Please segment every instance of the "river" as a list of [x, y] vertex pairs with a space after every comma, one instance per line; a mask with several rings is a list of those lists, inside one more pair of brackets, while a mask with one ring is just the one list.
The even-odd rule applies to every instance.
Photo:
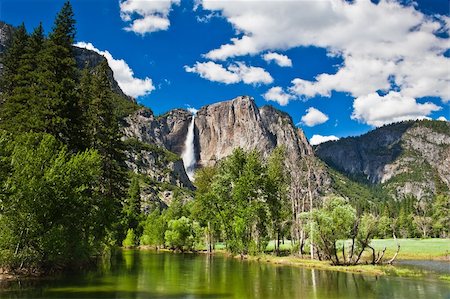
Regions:
[[0, 288], [0, 298], [181, 298], [254, 298], [262, 299], [271, 298], [278, 299], [301, 298], [327, 299], [338, 298], [407, 298], [450, 299], [450, 283], [437, 280], [422, 280], [387, 276], [379, 277], [330, 271], [323, 271], [261, 263], [254, 261], [242, 261], [228, 257], [188, 254], [174, 254], [161, 252], [125, 250], [118, 253], [111, 262], [94, 271], [61, 276], [51, 279], [14, 282]]

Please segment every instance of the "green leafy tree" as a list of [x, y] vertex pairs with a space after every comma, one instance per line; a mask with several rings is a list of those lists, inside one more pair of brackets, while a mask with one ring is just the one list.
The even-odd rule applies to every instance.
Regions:
[[123, 240], [122, 245], [123, 247], [128, 248], [136, 246], [136, 237], [134, 231], [135, 230], [131, 228], [127, 230], [126, 238]]
[[448, 195], [441, 194], [436, 196], [433, 206], [432, 217], [433, 224], [433, 228], [435, 235], [440, 237], [447, 238], [450, 234], [450, 199]]
[[7, 179], [3, 186], [6, 196], [2, 198], [2, 207], [0, 215], [0, 240], [1, 262], [4, 267], [15, 269], [23, 267], [37, 267], [42, 268], [61, 267], [84, 262], [100, 251], [105, 235], [105, 231], [110, 225], [100, 213], [108, 208], [98, 191], [98, 182], [100, 174], [100, 156], [92, 150], [74, 155], [69, 154], [65, 146], [61, 145], [53, 136], [30, 133], [16, 137], [12, 144], [10, 157], [11, 165]]
[[195, 249], [196, 245], [201, 244], [201, 238], [203, 234], [201, 231], [200, 225], [196, 222], [184, 216], [180, 218], [175, 220], [170, 220], [168, 224], [168, 228], [165, 233], [165, 237], [166, 245], [170, 248], [174, 250], [187, 251], [191, 251]]
[[338, 241], [348, 239], [352, 232], [356, 218], [356, 211], [344, 198], [336, 197], [328, 200], [322, 209], [313, 209], [312, 212], [306, 213], [305, 216], [314, 224], [307, 227], [310, 229], [309, 234], [313, 236], [314, 244], [324, 258], [331, 261], [335, 265], [341, 264], [342, 262], [338, 255]]
[[212, 199], [216, 208], [216, 214], [224, 231], [224, 235], [228, 249], [235, 253], [245, 254], [249, 252], [250, 245], [257, 250], [263, 251], [267, 242], [268, 233], [267, 228], [268, 221], [267, 218], [267, 207], [264, 196], [266, 170], [261, 161], [260, 155], [255, 151], [247, 153], [241, 149], [238, 148], [219, 165], [218, 172], [212, 184], [211, 189], [213, 193]]
[[165, 244], [165, 233], [167, 229], [167, 221], [163, 216], [158, 209], [156, 209], [148, 215], [144, 223], [143, 233], [140, 239], [140, 245], [156, 246], [156, 248], [163, 247]]
[[195, 178], [195, 184], [197, 188], [196, 190], [195, 197], [191, 211], [193, 217], [204, 227], [207, 236], [208, 250], [210, 253], [214, 247], [215, 236], [220, 236], [220, 220], [216, 205], [217, 201], [214, 197], [215, 195], [211, 190], [211, 186], [217, 172], [217, 167], [205, 167], [196, 171]]
[[267, 204], [269, 208], [271, 227], [276, 240], [275, 247], [276, 254], [279, 254], [280, 242], [283, 232], [283, 228], [287, 225], [287, 220], [290, 219], [290, 209], [288, 201], [288, 190], [289, 184], [284, 163], [285, 157], [285, 150], [278, 147], [273, 151], [268, 160], [266, 187]]

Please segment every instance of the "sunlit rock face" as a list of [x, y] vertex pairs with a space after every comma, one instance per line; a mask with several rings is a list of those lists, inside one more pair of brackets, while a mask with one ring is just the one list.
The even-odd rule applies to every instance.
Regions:
[[450, 122], [438, 121], [422, 120], [424, 121], [409, 121], [388, 125], [374, 130], [361, 136], [345, 138], [335, 141], [323, 143], [316, 147], [316, 154], [330, 166], [350, 176], [365, 180], [372, 184], [382, 184], [395, 198], [401, 198], [407, 195], [412, 195], [419, 199], [433, 197], [436, 193], [448, 192], [450, 188]]
[[229, 101], [223, 102], [203, 107], [198, 112], [195, 121], [195, 125], [198, 137], [198, 164], [202, 166], [211, 165], [224, 158], [230, 155], [235, 148], [240, 147], [246, 150], [258, 150], [265, 158], [278, 146], [285, 146], [288, 157], [288, 164], [292, 164], [297, 160], [306, 155], [312, 155], [312, 149], [305, 137], [301, 129], [295, 127], [290, 116], [270, 106], [266, 106], [258, 108], [252, 98], [244, 96]]
[[[185, 166], [188, 164], [196, 168], [213, 165], [222, 159], [230, 155], [234, 149], [240, 147], [247, 151], [256, 150], [260, 152], [263, 157], [267, 157], [277, 146], [283, 146], [286, 151], [286, 165], [291, 171], [300, 172], [300, 163], [305, 156], [314, 157], [313, 151], [301, 129], [296, 127], [289, 115], [270, 106], [258, 108], [251, 97], [241, 96], [229, 101], [225, 101], [203, 107], [196, 113], [194, 119], [192, 113], [183, 109], [176, 109], [156, 118], [149, 109], [142, 109], [126, 119], [126, 124], [123, 128], [126, 138], [136, 138], [143, 142], [156, 144], [181, 156], [189, 150], [191, 157], [184, 156]], [[316, 177], [320, 184], [326, 184], [327, 178], [324, 171], [320, 170]], [[185, 162], [190, 159], [190, 163]], [[191, 148], [187, 148], [188, 144]]]

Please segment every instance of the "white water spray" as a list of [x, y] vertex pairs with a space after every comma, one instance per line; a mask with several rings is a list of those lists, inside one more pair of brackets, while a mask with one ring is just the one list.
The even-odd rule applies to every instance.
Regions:
[[189, 108], [188, 111], [192, 113], [192, 119], [188, 128], [188, 132], [185, 140], [184, 149], [182, 155], [181, 155], [186, 172], [190, 180], [193, 181], [194, 177], [194, 173], [196, 161], [195, 153], [194, 138], [195, 137], [194, 132], [194, 125], [195, 117], [197, 110], [193, 108]]

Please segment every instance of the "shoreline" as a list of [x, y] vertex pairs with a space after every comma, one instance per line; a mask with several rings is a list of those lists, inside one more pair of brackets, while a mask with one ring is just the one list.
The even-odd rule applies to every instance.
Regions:
[[[269, 264], [276, 266], [289, 266], [326, 271], [332, 271], [375, 276], [395, 276], [420, 278], [430, 274], [435, 275], [440, 280], [450, 282], [450, 273], [444, 275], [431, 271], [423, 270], [419, 269], [415, 270], [396, 264], [395, 261], [393, 265], [385, 264], [380, 265], [362, 264], [348, 266], [342, 265], [335, 266], [327, 261], [312, 260], [291, 255], [287, 256], [276, 256], [268, 254], [263, 254], [255, 256], [251, 255], [246, 255], [242, 257], [239, 255], [233, 255], [223, 250], [219, 249], [209, 253], [205, 250], [193, 252], [184, 252], [184, 254], [206, 254], [224, 256], [245, 261], [259, 262]], [[416, 260], [425, 261], [433, 261], [446, 262], [450, 265], [450, 261], [449, 256], [434, 256], [426, 259], [409, 255], [401, 258], [397, 258], [396, 261]], [[162, 252], [166, 252], [178, 254], [182, 252], [176, 252], [165, 248], [157, 249], [151, 246], [139, 246], [134, 249], [136, 250]]]
[[[430, 274], [435, 275], [438, 280], [450, 283], [450, 274], [441, 274], [431, 271], [421, 270], [419, 269], [415, 270], [399, 265], [387, 265], [389, 264], [380, 265], [362, 264], [347, 266], [343, 265], [335, 266], [327, 261], [312, 260], [307, 258], [303, 258], [291, 255], [285, 256], [275, 256], [270, 254], [250, 255], [233, 255], [222, 249], [217, 249], [210, 253], [205, 250], [180, 252], [176, 252], [166, 248], [156, 248], [152, 246], [138, 246], [134, 248], [120, 248], [120, 250], [133, 250], [159, 252], [177, 254], [193, 254], [217, 256], [222, 256], [239, 260], [263, 263], [269, 264], [275, 266], [287, 266], [298, 267], [323, 271], [330, 271], [377, 276], [385, 276], [421, 278]], [[33, 275], [5, 273], [0, 270], [0, 283], [13, 281], [23, 279], [38, 279], [48, 277], [45, 275]], [[449, 256], [430, 256], [430, 258], [422, 258], [421, 257], [407, 256], [395, 259], [398, 261], [406, 261], [410, 260], [447, 262], [450, 268], [450, 261]]]

